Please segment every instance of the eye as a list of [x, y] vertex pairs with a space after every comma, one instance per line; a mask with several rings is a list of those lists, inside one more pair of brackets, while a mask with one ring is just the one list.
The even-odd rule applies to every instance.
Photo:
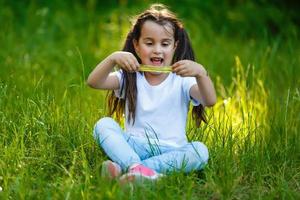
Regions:
[[152, 42], [146, 42], [144, 43], [148, 46], [151, 46], [152, 44]]
[[166, 47], [170, 45], [170, 43], [166, 42], [165, 42], [161, 44], [163, 45], [161, 46]]

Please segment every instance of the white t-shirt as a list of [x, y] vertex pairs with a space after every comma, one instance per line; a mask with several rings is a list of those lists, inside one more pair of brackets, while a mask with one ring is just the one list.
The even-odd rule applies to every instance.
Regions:
[[[136, 72], [137, 78], [137, 97], [135, 121], [133, 125], [132, 120], [128, 122], [126, 117], [125, 128], [126, 133], [134, 136], [147, 137], [151, 143], [163, 145], [163, 144], [175, 146], [181, 146], [187, 143], [185, 127], [186, 128], [187, 115], [191, 99], [195, 106], [201, 103], [192, 99], [189, 93], [191, 87], [196, 84], [196, 79], [193, 77], [180, 77], [173, 73], [169, 73], [166, 79], [158, 85], [150, 85], [146, 79], [143, 73]], [[119, 80], [122, 85], [122, 70], [115, 72]], [[125, 96], [120, 94], [120, 90], [116, 90], [115, 93], [117, 97], [121, 98]], [[128, 110], [126, 105], [125, 112], [125, 116], [127, 116]]]

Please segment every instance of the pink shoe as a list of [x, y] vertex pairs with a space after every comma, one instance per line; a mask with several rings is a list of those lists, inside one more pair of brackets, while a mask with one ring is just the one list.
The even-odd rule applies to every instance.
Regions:
[[121, 167], [116, 163], [109, 160], [107, 160], [102, 163], [102, 168], [101, 173], [102, 177], [106, 177], [110, 179], [113, 179], [121, 175]]
[[163, 176], [163, 174], [160, 174], [151, 169], [140, 164], [136, 166], [129, 169], [128, 173], [125, 174], [120, 177], [120, 178], [121, 183], [132, 182], [136, 182], [134, 181], [141, 182], [146, 181], [148, 180], [153, 181]]

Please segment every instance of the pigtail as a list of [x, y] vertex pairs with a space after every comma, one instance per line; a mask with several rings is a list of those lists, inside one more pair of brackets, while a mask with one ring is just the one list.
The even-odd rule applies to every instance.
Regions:
[[177, 40], [178, 42], [176, 50], [174, 55], [173, 62], [177, 62], [177, 61], [185, 59], [190, 60], [195, 60], [194, 53], [193, 49], [192, 49], [190, 41], [187, 33], [184, 28], [180, 28], [182, 27], [178, 28], [178, 31], [175, 30], [175, 34], [176, 33], [176, 31], [178, 36], [175, 35], [175, 38], [179, 38]]
[[[107, 97], [108, 112], [111, 117], [115, 112], [116, 121], [121, 122], [123, 115], [125, 112], [125, 105], [127, 101], [128, 109], [128, 117], [127, 119], [129, 123], [132, 119], [133, 124], [135, 121], [136, 102], [137, 94], [136, 77], [136, 73], [128, 73], [127, 71], [123, 70], [122, 71], [122, 83], [120, 83], [120, 94], [124, 94], [124, 97], [118, 98], [120, 97], [116, 97], [114, 91], [109, 91]], [[124, 46], [122, 50], [125, 51], [133, 53], [138, 60], [140, 63], [140, 61], [134, 49], [133, 42], [133, 37], [135, 33], [134, 31], [131, 31], [127, 36]]]
[[125, 101], [124, 99], [118, 98], [115, 96], [114, 91], [109, 91], [107, 94], [106, 99], [108, 111], [107, 111], [109, 116], [111, 116], [115, 114], [115, 117], [118, 122], [121, 122], [122, 116], [123, 112], [124, 114]]
[[[183, 27], [177, 26], [179, 27], [177, 31], [175, 30], [175, 34], [177, 32], [177, 37], [175, 36], [177, 39], [178, 43], [177, 48], [174, 55], [173, 61], [174, 63], [180, 60], [186, 59], [189, 60], [195, 61], [195, 58], [193, 49], [190, 42], [189, 37], [187, 33]], [[192, 111], [192, 118], [194, 121], [196, 126], [199, 127], [202, 121], [206, 123], [207, 123], [206, 115], [204, 106], [201, 104], [198, 106], [193, 106]]]
[[124, 71], [124, 78], [126, 87], [125, 88], [125, 100], [129, 101], [128, 102], [128, 121], [129, 123], [132, 119], [132, 121], [134, 125], [135, 119], [136, 104], [137, 94], [136, 76], [136, 73], [129, 73]]

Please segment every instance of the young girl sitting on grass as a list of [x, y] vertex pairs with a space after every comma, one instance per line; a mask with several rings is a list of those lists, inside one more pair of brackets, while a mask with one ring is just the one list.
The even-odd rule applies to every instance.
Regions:
[[[121, 129], [118, 123], [111, 118], [107, 117], [100, 119], [96, 124], [94, 130], [94, 137], [111, 160], [103, 161], [102, 172], [111, 178], [118, 178], [122, 181], [148, 180], [155, 180], [167, 172], [183, 170], [185, 172], [202, 169], [208, 161], [208, 151], [206, 146], [198, 141], [188, 142], [185, 131], [188, 111], [190, 102], [194, 105], [192, 115], [198, 127], [201, 121], [205, 121], [204, 107], [213, 106], [217, 100], [213, 84], [204, 67], [195, 61], [194, 54], [187, 33], [175, 15], [161, 4], [155, 4], [138, 16], [131, 30], [127, 36], [123, 50], [114, 52], [97, 65], [88, 77], [87, 84], [93, 88], [107, 90], [111, 90], [108, 100], [110, 115], [114, 115], [120, 120], [125, 112], [125, 131]], [[171, 73], [164, 73], [162, 66], [170, 66]], [[153, 69], [143, 71], [142, 65], [151, 65]], [[112, 72], [115, 66], [120, 67], [118, 71]]]

